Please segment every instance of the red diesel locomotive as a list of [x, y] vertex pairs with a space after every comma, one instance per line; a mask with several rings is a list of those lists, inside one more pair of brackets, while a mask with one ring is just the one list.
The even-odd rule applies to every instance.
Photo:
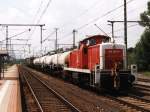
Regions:
[[127, 69], [126, 62], [126, 53], [125, 46], [124, 44], [114, 43], [110, 42], [110, 37], [109, 37], [102, 35], [96, 35], [89, 37], [81, 41], [80, 40], [79, 46], [78, 48], [71, 51], [49, 55], [34, 59], [33, 61], [34, 65], [36, 65], [40, 66], [44, 69], [45, 68], [49, 71], [57, 71], [64, 72], [60, 75], [66, 79], [75, 81], [79, 83], [80, 84], [84, 84], [99, 88], [113, 89], [120, 90], [125, 89], [125, 90], [132, 86], [133, 81], [134, 82], [135, 78], [131, 73], [131, 71]]

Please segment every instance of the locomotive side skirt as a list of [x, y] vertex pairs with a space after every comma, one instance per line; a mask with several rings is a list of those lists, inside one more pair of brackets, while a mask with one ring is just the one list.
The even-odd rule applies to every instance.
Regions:
[[74, 68], [70, 68], [64, 67], [64, 70], [69, 71], [82, 73], [86, 73], [90, 74], [92, 72], [88, 69], [82, 69]]

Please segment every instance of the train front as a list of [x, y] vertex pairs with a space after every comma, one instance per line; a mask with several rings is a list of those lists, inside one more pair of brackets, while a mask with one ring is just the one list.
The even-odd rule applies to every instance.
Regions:
[[135, 78], [131, 73], [131, 70], [128, 70], [126, 64], [126, 53], [125, 46], [124, 44], [110, 43], [102, 43], [100, 46], [100, 67], [100, 83], [101, 87], [110, 89], [121, 90], [126, 90], [131, 87], [133, 82], [134, 82]]

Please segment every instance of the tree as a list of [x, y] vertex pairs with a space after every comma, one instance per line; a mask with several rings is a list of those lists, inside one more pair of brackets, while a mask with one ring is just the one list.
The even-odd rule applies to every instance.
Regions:
[[135, 53], [136, 63], [137, 63], [140, 70], [150, 70], [150, 2], [147, 3], [148, 7], [146, 12], [145, 10], [144, 12], [140, 14], [140, 18], [142, 22], [138, 23], [142, 26], [146, 28], [145, 29], [141, 37], [139, 42], [136, 45], [135, 49]]
[[135, 64], [135, 52], [134, 54], [135, 49], [131, 47], [127, 49], [128, 55], [128, 65]]

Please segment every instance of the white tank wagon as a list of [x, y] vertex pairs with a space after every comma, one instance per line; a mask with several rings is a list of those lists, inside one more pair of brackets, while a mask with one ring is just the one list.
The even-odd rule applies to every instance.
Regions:
[[42, 67], [46, 66], [49, 67], [47, 66], [54, 68], [52, 67], [61, 68], [62, 69], [67, 63], [67, 58], [69, 55], [71, 51], [67, 51], [69, 52], [60, 53], [52, 55], [47, 55], [42, 57], [36, 58], [33, 60], [33, 63], [36, 65], [41, 65]]
[[52, 64], [52, 55], [47, 55], [45, 58], [44, 64], [48, 65]]
[[70, 53], [70, 51], [67, 52], [55, 54], [52, 56], [52, 64], [58, 65], [61, 66], [59, 65], [64, 66], [66, 64], [66, 60], [68, 56]]
[[58, 64], [61, 65], [66, 66], [64, 65], [68, 62], [66, 62], [68, 55], [69, 57], [70, 51], [67, 52], [61, 53], [58, 58]]
[[40, 64], [40, 58], [36, 58], [33, 60], [33, 64], [36, 64], [34, 65]]
[[39, 57], [39, 61], [38, 61], [40, 65], [42, 65], [41, 60], [42, 57]]
[[37, 62], [37, 58], [36, 58], [33, 60], [33, 64], [36, 64]]
[[40, 62], [41, 64], [45, 64], [45, 60], [46, 56], [44, 56], [40, 58]]
[[52, 55], [52, 64], [57, 65], [58, 63], [58, 58], [60, 54], [61, 53]]
[[45, 57], [44, 55], [43, 64], [46, 65], [46, 59], [48, 56], [47, 54]]

